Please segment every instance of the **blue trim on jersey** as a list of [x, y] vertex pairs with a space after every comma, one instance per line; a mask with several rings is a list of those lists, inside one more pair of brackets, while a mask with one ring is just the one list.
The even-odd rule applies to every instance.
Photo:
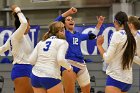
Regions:
[[138, 31], [137, 34], [140, 35], [140, 31]]
[[32, 69], [33, 66], [29, 64], [14, 64], [14, 65], [11, 72], [11, 78], [13, 81], [17, 78], [24, 77], [29, 77], [30, 79], [30, 76]]
[[107, 76], [106, 86], [113, 86], [119, 88], [122, 92], [126, 92], [131, 88], [132, 84], [128, 84], [123, 82], [121, 82], [112, 78], [109, 76]]
[[123, 32], [119, 32], [123, 35], [126, 33]]
[[122, 30], [120, 33], [123, 35], [127, 34], [126, 33], [125, 30]]
[[55, 86], [61, 82], [61, 81], [62, 80], [48, 77], [39, 77], [35, 76], [32, 72], [31, 76], [31, 80], [32, 86], [38, 88], [42, 88], [49, 89]]
[[55, 36], [51, 36], [50, 39], [56, 39], [58, 37]]

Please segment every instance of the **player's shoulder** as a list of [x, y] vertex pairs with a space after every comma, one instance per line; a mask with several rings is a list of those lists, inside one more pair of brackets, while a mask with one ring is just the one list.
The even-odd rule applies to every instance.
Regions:
[[64, 39], [57, 39], [56, 42], [58, 45], [67, 44], [67, 41]]
[[124, 30], [121, 30], [113, 32], [113, 34], [111, 40], [117, 42], [115, 41], [120, 42], [121, 42], [121, 41], [126, 39], [127, 35], [126, 37], [126, 34]]
[[42, 40], [38, 42], [38, 44], [43, 43], [46, 41], [42, 41]]
[[126, 35], [126, 34], [125, 30], [118, 30], [120, 31], [115, 31], [113, 34], [114, 36], [121, 37], [124, 35]]
[[67, 41], [64, 39], [55, 39], [56, 42], [61, 43], [65, 43]]
[[126, 35], [126, 34], [125, 30], [119, 30], [121, 31], [116, 31], [116, 34], [121, 35]]

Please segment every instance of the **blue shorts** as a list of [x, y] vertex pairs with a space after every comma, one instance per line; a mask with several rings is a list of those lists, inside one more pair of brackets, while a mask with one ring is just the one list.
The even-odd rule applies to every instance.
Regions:
[[32, 86], [38, 88], [42, 88], [49, 89], [55, 86], [61, 82], [61, 81], [62, 80], [48, 77], [39, 77], [35, 76], [32, 72], [31, 76], [31, 80]]
[[30, 76], [32, 69], [32, 65], [28, 64], [14, 64], [14, 65], [11, 72], [11, 79], [14, 80], [17, 78], [22, 77], [30, 77]]
[[[77, 67], [73, 66], [72, 65], [73, 69], [73, 73], [74, 72], [77, 74], [81, 69]], [[65, 68], [61, 66], [60, 72], [61, 70], [61, 75], [62, 77], [62, 72], [67, 69], [65, 69]]]
[[107, 76], [106, 86], [113, 86], [119, 88], [122, 92], [126, 92], [131, 88], [132, 84], [128, 84], [123, 82], [121, 82], [112, 78], [109, 76]]

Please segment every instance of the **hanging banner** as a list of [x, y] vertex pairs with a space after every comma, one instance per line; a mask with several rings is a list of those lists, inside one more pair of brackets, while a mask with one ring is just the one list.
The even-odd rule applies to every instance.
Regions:
[[[82, 41], [81, 46], [81, 48], [83, 55], [98, 55], [99, 53], [97, 49], [96, 40], [98, 39], [93, 39], [95, 40], [90, 40]], [[104, 43], [103, 45], [104, 49], [108, 49], [107, 48], [109, 44], [109, 41], [112, 34], [115, 30], [114, 25], [112, 24], [103, 24], [102, 27], [101, 27], [99, 32], [98, 35], [104, 35]], [[40, 27], [38, 26], [31, 26], [31, 28], [29, 34], [28, 33], [30, 40], [30, 44], [31, 42], [32, 47], [35, 47], [36, 43], [37, 45], [38, 39], [38, 33], [40, 29]], [[14, 28], [8, 28], [0, 27], [0, 46], [2, 46], [6, 41], [12, 33], [14, 30]], [[92, 31], [92, 33], [95, 29], [95, 25], [89, 25], [87, 26], [77, 26], [75, 27], [75, 31], [79, 31], [81, 33], [86, 34]], [[11, 56], [11, 55], [8, 51], [7, 53], [1, 54], [0, 55], [3, 56]]]
[[[4, 27], [0, 27], [0, 46], [2, 46], [12, 34], [15, 30], [13, 27], [5, 27], [7, 28]], [[33, 48], [34, 48], [38, 41], [38, 33], [40, 29], [40, 26], [31, 26], [28, 36], [29, 36], [29, 41], [32, 47]], [[10, 52], [9, 51], [5, 51], [7, 52], [0, 54], [2, 56], [12, 56]]]
[[[96, 42], [97, 39], [93, 39], [95, 40], [90, 40], [82, 41], [81, 46], [81, 50], [84, 56], [85, 55], [98, 55], [99, 54], [99, 50], [98, 52]], [[110, 38], [112, 34], [115, 30], [114, 25], [112, 24], [103, 24], [101, 27], [99, 32], [98, 35], [103, 35], [104, 37], [104, 44], [103, 45], [104, 49], [108, 49], [107, 48], [109, 44]], [[86, 34], [90, 32], [94, 32], [95, 30], [95, 25], [91, 25], [93, 26], [77, 26], [75, 27], [75, 31], [77, 31], [81, 33]]]

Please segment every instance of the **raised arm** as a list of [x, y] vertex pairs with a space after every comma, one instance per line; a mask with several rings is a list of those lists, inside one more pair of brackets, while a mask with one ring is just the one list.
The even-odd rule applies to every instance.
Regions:
[[64, 42], [60, 47], [58, 51], [57, 58], [58, 64], [62, 66], [68, 70], [71, 70], [72, 67], [71, 66], [67, 61], [65, 58], [65, 55], [68, 48], [68, 43], [66, 42]]
[[98, 22], [96, 26], [94, 31], [92, 33], [96, 35], [97, 36], [104, 21], [105, 17], [104, 16], [100, 16], [98, 17], [97, 15], [97, 20]]
[[13, 12], [17, 14], [18, 18], [19, 18], [20, 24], [19, 28], [13, 33], [12, 38], [15, 38], [16, 40], [20, 40], [23, 36], [27, 28], [28, 23], [27, 22], [27, 21], [25, 17], [21, 11], [22, 10], [18, 7], [14, 5], [11, 7], [11, 8]]
[[55, 21], [61, 21], [66, 17], [70, 15], [75, 14], [77, 11], [77, 9], [73, 7], [71, 8], [65, 12], [61, 15], [56, 18]]
[[92, 40], [95, 39], [99, 32], [102, 25], [104, 21], [105, 17], [101, 16], [97, 17], [97, 20], [98, 22], [95, 28], [96, 29], [92, 31], [86, 35], [87, 34], [83, 34], [80, 36], [82, 41], [85, 40], [90, 39], [88, 40]]

